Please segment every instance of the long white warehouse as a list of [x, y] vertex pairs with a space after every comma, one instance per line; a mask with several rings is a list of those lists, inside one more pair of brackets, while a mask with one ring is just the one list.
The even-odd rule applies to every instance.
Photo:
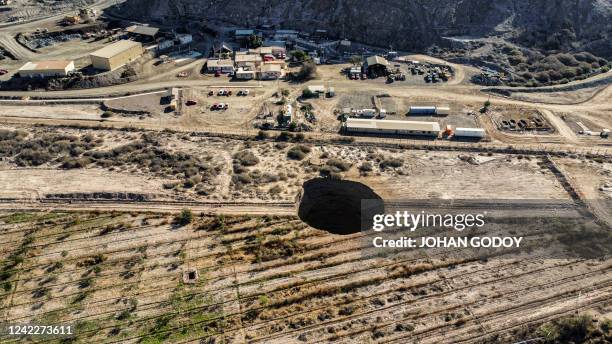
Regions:
[[345, 125], [346, 132], [374, 133], [408, 135], [416, 135], [437, 136], [440, 132], [440, 125], [436, 122], [409, 121], [393, 120], [359, 119], [358, 118], [348, 118]]

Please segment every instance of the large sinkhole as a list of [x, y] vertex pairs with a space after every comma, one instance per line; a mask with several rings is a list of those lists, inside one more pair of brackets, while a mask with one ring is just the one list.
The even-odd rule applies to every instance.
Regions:
[[[367, 229], [371, 228], [371, 219], [373, 214], [385, 212], [382, 200], [371, 188], [358, 182], [325, 178], [317, 178], [305, 182], [303, 186], [303, 192], [298, 211], [299, 218], [312, 227], [330, 232], [334, 234], [346, 235], [359, 232], [362, 228]], [[362, 200], [369, 200], [364, 202], [363, 215], [362, 213]], [[364, 220], [362, 223], [362, 215]]]

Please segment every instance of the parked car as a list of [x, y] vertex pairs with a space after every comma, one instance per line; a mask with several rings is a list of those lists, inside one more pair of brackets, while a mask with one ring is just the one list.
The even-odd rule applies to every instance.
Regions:
[[0, 69], [0, 75], [4, 75], [8, 73], [8, 70], [4, 69]]
[[188, 106], [190, 106], [197, 105], [197, 101], [193, 100], [187, 100], [185, 104]]
[[208, 93], [208, 96], [213, 96], [214, 95], [214, 91], [210, 90]]
[[215, 103], [211, 106], [211, 110], [217, 110], [219, 108], [219, 104], [217, 103]]
[[231, 96], [232, 95], [232, 91], [230, 90], [226, 92], [226, 96]]
[[189, 76], [189, 73], [187, 71], [183, 71], [179, 73], [178, 72], [177, 77], [181, 77], [181, 78]]
[[218, 91], [217, 95], [219, 96], [223, 96], [227, 95], [227, 91], [222, 89]]

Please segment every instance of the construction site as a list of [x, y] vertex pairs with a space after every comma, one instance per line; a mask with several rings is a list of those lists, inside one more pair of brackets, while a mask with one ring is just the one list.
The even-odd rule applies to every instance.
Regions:
[[[602, 64], [582, 79], [539, 87], [478, 84], [484, 67], [421, 51], [399, 51], [350, 40], [323, 29], [299, 30], [264, 24], [243, 26], [186, 15], [183, 25], [171, 25], [172, 19], [130, 18], [121, 14], [135, 1], [72, 1], [70, 5], [46, 0], [44, 7], [16, 0], [0, 16], [0, 116], [0, 343], [605, 343], [612, 340], [612, 152], [609, 135], [612, 124], [612, 73]], [[364, 224], [366, 200], [381, 202], [380, 212], [409, 211], [457, 214], [486, 214], [486, 227], [455, 233], [433, 228], [439, 236], [494, 237], [521, 236], [522, 246], [510, 249], [400, 248], [381, 249], [371, 244], [379, 233]], [[70, 333], [13, 334], [15, 326], [58, 326]], [[420, 237], [424, 233], [395, 229], [384, 232], [389, 240]]]

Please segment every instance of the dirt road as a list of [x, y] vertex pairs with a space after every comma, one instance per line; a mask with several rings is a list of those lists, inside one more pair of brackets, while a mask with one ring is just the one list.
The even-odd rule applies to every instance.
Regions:
[[12, 211], [34, 210], [51, 211], [94, 211], [98, 210], [111, 211], [134, 212], [176, 213], [187, 208], [196, 213], [238, 215], [264, 215], [268, 214], [281, 215], [296, 215], [295, 204], [290, 202], [278, 203], [268, 203], [262, 202], [258, 203], [236, 202], [194, 202], [166, 201], [162, 202], [154, 201], [146, 201], [134, 202], [117, 200], [105, 201], [72, 200], [62, 201], [9, 200], [3, 200], [0, 204], [0, 209]]

